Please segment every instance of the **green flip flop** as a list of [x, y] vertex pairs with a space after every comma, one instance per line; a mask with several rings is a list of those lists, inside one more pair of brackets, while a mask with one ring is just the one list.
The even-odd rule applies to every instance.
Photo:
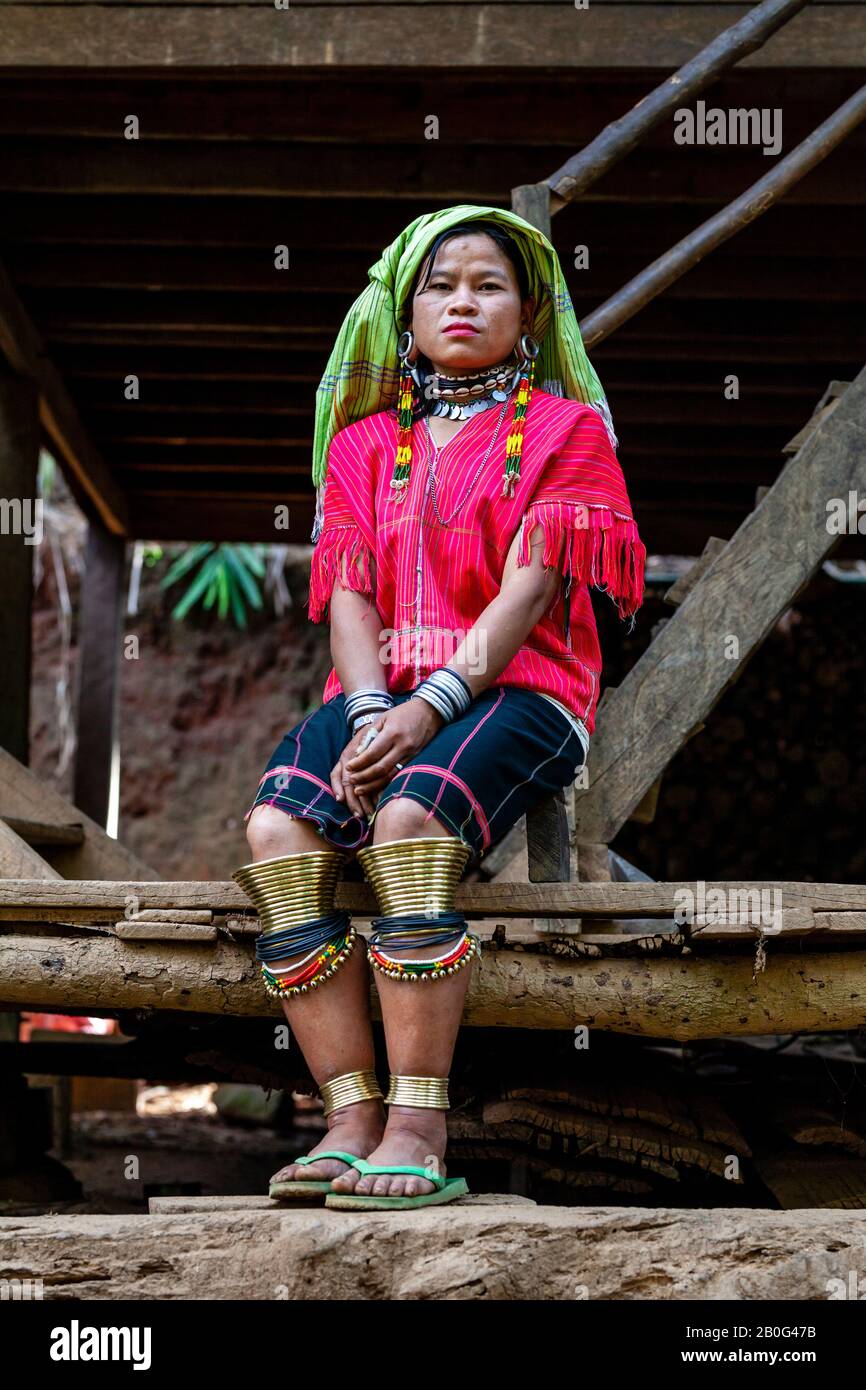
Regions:
[[430, 1193], [411, 1196], [398, 1196], [329, 1192], [325, 1200], [325, 1208], [345, 1210], [376, 1210], [407, 1209], [450, 1202], [456, 1198], [470, 1193], [465, 1178], [448, 1178], [432, 1175], [425, 1167], [409, 1165], [372, 1165], [363, 1159], [355, 1159], [351, 1165], [362, 1174], [388, 1175], [409, 1174], [422, 1177], [433, 1183], [436, 1190]]
[[[295, 1180], [269, 1184], [269, 1197], [276, 1200], [288, 1197], [306, 1199], [320, 1197], [331, 1192], [331, 1180], [314, 1180]], [[344, 1151], [322, 1151], [314, 1156], [305, 1156], [292, 1161], [296, 1164], [304, 1166], [326, 1159], [338, 1159], [351, 1166], [363, 1161]]]

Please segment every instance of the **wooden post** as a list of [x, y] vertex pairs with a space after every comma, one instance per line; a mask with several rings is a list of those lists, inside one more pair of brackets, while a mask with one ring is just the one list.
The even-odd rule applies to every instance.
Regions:
[[81, 616], [81, 646], [76, 717], [77, 742], [74, 775], [74, 803], [102, 827], [107, 826], [115, 751], [118, 741], [118, 665], [123, 609], [122, 605], [125, 549], [124, 538], [110, 533], [97, 522], [91, 521], [88, 536]]
[[541, 183], [515, 186], [512, 190], [512, 211], [534, 226], [550, 239], [551, 229], [551, 191], [547, 181]]
[[41, 533], [41, 518], [37, 506], [37, 471], [39, 447], [38, 394], [33, 381], [10, 370], [0, 365], [0, 597], [0, 745], [25, 765], [29, 759], [29, 728], [31, 656], [32, 573], [34, 550]]

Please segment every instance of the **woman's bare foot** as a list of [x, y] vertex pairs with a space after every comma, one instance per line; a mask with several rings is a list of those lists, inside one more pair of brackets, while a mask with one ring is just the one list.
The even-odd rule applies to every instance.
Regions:
[[[385, 1122], [383, 1107], [381, 1100], [367, 1100], [345, 1106], [329, 1115], [329, 1131], [308, 1153], [313, 1157], [318, 1151], [337, 1149], [359, 1157], [368, 1158], [382, 1138]], [[327, 1180], [349, 1172], [354, 1172], [346, 1163], [335, 1159], [324, 1159], [320, 1163], [300, 1165], [294, 1162], [281, 1169], [270, 1179], [271, 1183], [312, 1180]]]
[[[444, 1155], [447, 1143], [446, 1112], [423, 1108], [391, 1105], [382, 1141], [377, 1148], [364, 1156], [371, 1164], [381, 1165], [385, 1164], [427, 1166], [438, 1176], [445, 1176]], [[408, 1196], [423, 1195], [435, 1191], [435, 1185], [426, 1178], [408, 1174], [382, 1175], [363, 1175], [348, 1167], [332, 1184], [333, 1192], [386, 1196]]]

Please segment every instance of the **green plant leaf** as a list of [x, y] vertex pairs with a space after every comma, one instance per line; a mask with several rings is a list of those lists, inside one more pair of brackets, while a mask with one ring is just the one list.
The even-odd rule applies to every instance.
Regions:
[[237, 586], [232, 585], [230, 589], [230, 593], [232, 612], [237, 627], [244, 629], [247, 627], [246, 611], [244, 607], [242, 599]]
[[193, 580], [183, 597], [172, 611], [172, 615], [176, 620], [184, 617], [198, 598], [206, 589], [212, 580], [221, 562], [219, 554], [209, 554], [205, 560], [199, 573]]
[[226, 565], [225, 556], [221, 556], [222, 562], [216, 576], [216, 580], [219, 597], [218, 614], [222, 620], [226, 617], [229, 607], [229, 574]]
[[179, 556], [161, 581], [161, 588], [167, 588], [183, 576], [214, 549], [214, 542], [202, 542], [191, 546]]
[[263, 551], [264, 547], [241, 543], [233, 548], [251, 571], [259, 577], [263, 577], [266, 572], [266, 561]]
[[259, 588], [252, 576], [245, 567], [243, 561], [237, 553], [226, 548], [225, 555], [226, 560], [251, 605], [256, 608], [263, 607], [263, 602]]

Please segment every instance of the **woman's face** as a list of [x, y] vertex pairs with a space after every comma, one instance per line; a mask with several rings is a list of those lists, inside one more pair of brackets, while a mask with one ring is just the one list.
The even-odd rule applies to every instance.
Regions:
[[[411, 325], [416, 341], [416, 349], [428, 357], [434, 370], [445, 374], [468, 372], [497, 364], [509, 358], [521, 333], [529, 331], [533, 307], [532, 297], [521, 303], [515, 267], [491, 237], [484, 233], [455, 235], [440, 247], [427, 287], [413, 295]], [[422, 266], [416, 283], [423, 286], [429, 257]]]

